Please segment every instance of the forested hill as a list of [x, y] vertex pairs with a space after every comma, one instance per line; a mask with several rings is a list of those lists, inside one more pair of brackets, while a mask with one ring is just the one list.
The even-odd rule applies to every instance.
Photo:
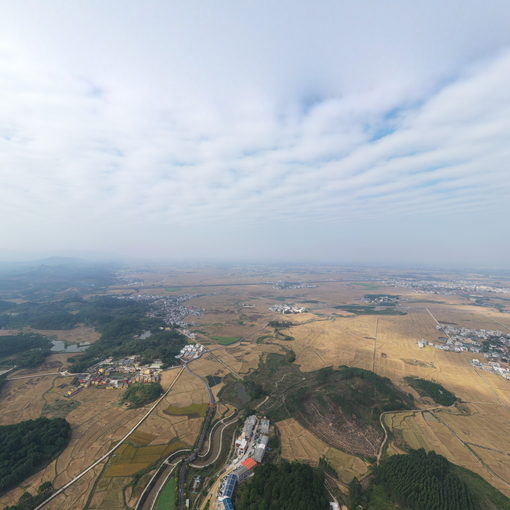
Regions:
[[324, 484], [324, 476], [322, 472], [307, 465], [295, 462], [291, 463], [284, 461], [279, 464], [268, 463], [256, 467], [254, 476], [248, 481], [239, 487], [235, 505], [236, 510], [326, 510], [330, 507]]
[[369, 510], [510, 510], [510, 499], [493, 487], [477, 474], [453, 464], [441, 455], [421, 449], [412, 451], [408, 454], [391, 456], [383, 460], [380, 466], [374, 469], [374, 478], [365, 490], [355, 478], [351, 483], [349, 489], [349, 510]]
[[29, 420], [11, 425], [0, 426], [0, 494], [14, 487], [28, 477], [36, 472], [67, 446], [71, 436], [71, 428], [68, 422], [62, 418], [39, 418], [34, 420]]
[[422, 448], [405, 455], [397, 455], [387, 458], [375, 472], [375, 483], [381, 484], [395, 502], [415, 510], [483, 510], [476, 499], [467, 486], [452, 470], [448, 460], [432, 451], [427, 453]]

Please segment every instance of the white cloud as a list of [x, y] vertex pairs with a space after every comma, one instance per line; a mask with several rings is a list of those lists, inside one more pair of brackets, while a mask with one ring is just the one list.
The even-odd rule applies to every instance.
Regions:
[[[492, 263], [506, 263], [501, 237], [508, 214], [510, 142], [510, 36], [505, 32], [502, 13], [509, 13], [508, 3], [499, 3], [491, 15], [477, 2], [461, 2], [465, 9], [455, 19], [453, 1], [437, 19], [437, 11], [403, 3], [381, 12], [380, 2], [372, 3], [373, 13], [324, 1], [309, 13], [293, 3], [270, 11], [264, 3], [241, 12], [232, 2], [197, 10], [197, 3], [183, 8], [163, 3], [142, 8], [134, 2], [123, 2], [124, 12], [91, 2], [71, 11], [68, 2], [55, 2], [53, 10], [42, 10], [36, 2], [29, 13], [7, 3], [0, 31], [5, 36], [0, 48], [0, 228], [7, 249], [18, 252], [81, 249], [183, 258], [279, 257], [341, 260], [370, 259]], [[437, 245], [437, 238], [449, 243], [445, 250]]]

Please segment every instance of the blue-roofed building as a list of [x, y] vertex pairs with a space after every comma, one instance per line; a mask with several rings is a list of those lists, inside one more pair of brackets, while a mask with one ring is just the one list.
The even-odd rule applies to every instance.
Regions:
[[226, 477], [225, 487], [221, 495], [227, 498], [231, 498], [233, 495], [237, 481], [237, 477], [235, 474], [231, 474]]
[[234, 506], [232, 501], [231, 498], [225, 498], [222, 503], [223, 503], [223, 509], [226, 510], [234, 510]]

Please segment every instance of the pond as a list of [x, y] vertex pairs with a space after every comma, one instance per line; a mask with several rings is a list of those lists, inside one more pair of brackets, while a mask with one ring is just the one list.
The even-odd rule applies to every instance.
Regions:
[[52, 340], [52, 344], [51, 351], [61, 353], [77, 353], [85, 351], [90, 345], [89, 343], [80, 343], [76, 344], [72, 343], [67, 343], [63, 341], [59, 340]]

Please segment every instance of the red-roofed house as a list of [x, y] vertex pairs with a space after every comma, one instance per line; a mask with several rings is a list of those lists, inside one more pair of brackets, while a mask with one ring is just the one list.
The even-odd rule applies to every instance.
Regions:
[[257, 463], [253, 458], [249, 457], [244, 462], [243, 460], [242, 465], [246, 467], [249, 471], [250, 470], [255, 466], [258, 464]]

